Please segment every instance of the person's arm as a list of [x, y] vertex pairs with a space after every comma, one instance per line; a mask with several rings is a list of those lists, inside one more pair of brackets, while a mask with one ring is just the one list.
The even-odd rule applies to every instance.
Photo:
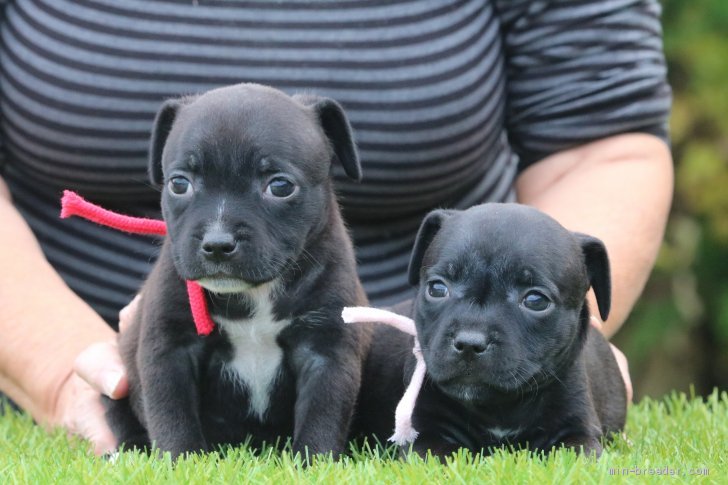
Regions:
[[[47, 426], [62, 426], [87, 437], [104, 437], [109, 448], [109, 432], [104, 427], [97, 394], [73, 373], [73, 364], [79, 353], [93, 343], [114, 340], [114, 332], [92, 309], [69, 289], [45, 258], [31, 230], [13, 205], [6, 185], [0, 177], [0, 267], [2, 271], [0, 277], [0, 390], [33, 416], [36, 421]], [[86, 422], [79, 426], [79, 420]]]
[[640, 293], [656, 257], [666, 221], [672, 193], [672, 164], [667, 142], [667, 123], [671, 100], [662, 45], [659, 2], [655, 0], [495, 0], [500, 20], [506, 72], [506, 122], [509, 140], [520, 161], [516, 187], [519, 201], [544, 210], [570, 229], [588, 233], [605, 241], [612, 266], [613, 285], [612, 312], [603, 330], [611, 336], [624, 321]]
[[641, 292], [652, 268], [662, 239], [672, 197], [673, 167], [669, 149], [662, 140], [648, 134], [624, 134], [593, 142], [552, 155], [530, 166], [518, 176], [516, 185], [519, 202], [534, 206], [556, 218], [567, 228], [595, 236], [605, 241], [610, 259], [612, 276], [612, 310], [603, 330], [607, 336], [613, 335], [623, 323]]

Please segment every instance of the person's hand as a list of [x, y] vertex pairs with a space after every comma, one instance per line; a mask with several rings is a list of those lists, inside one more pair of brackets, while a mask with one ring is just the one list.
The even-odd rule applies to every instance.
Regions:
[[[629, 368], [627, 359], [623, 352], [620, 351], [617, 347], [610, 343], [610, 347], [617, 363], [625, 384], [626, 392], [627, 402], [631, 404], [633, 397], [633, 389], [630, 375], [629, 374]], [[590, 324], [600, 331], [602, 331], [602, 323], [600, 319], [594, 316], [590, 316]]]
[[[60, 393], [57, 407], [59, 414], [56, 421], [71, 433], [76, 434], [92, 442], [95, 454], [102, 455], [116, 450], [117, 442], [105, 420], [103, 407], [100, 402], [99, 393], [103, 394], [113, 399], [119, 399], [128, 395], [128, 381], [115, 339], [113, 340], [94, 343], [81, 352], [75, 360], [74, 369]], [[119, 328], [122, 332], [129, 324], [139, 305], [140, 295], [138, 295], [119, 313]]]

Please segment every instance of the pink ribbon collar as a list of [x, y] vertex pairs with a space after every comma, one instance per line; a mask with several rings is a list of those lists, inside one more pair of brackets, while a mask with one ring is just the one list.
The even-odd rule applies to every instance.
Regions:
[[395, 411], [395, 432], [388, 440], [402, 446], [413, 443], [418, 435], [412, 424], [412, 416], [418, 395], [423, 383], [426, 372], [426, 367], [417, 336], [414, 320], [386, 310], [367, 307], [345, 307], [342, 313], [342, 317], [345, 323], [361, 323], [374, 322], [386, 324], [415, 337], [415, 343], [413, 349], [413, 353], [416, 359], [416, 366], [410, 382]]
[[[74, 216], [78, 216], [99, 224], [122, 231], [135, 234], [158, 235], [163, 236], [168, 233], [165, 221], [122, 215], [108, 210], [87, 201], [74, 192], [65, 190], [61, 202], [62, 209], [60, 217], [65, 219]], [[207, 336], [213, 331], [215, 325], [210, 315], [203, 288], [195, 281], [187, 280], [186, 284], [190, 307], [194, 322], [198, 335]]]

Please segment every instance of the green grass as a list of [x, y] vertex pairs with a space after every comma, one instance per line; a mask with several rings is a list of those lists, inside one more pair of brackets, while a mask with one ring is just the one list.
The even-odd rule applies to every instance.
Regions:
[[[27, 416], [11, 412], [0, 418], [0, 483], [55, 483], [181, 483], [185, 484], [230, 483], [322, 483], [326, 484], [363, 483], [525, 483], [620, 483], [625, 482], [674, 483], [691, 482], [728, 484], [728, 393], [716, 391], [705, 401], [676, 393], [659, 401], [647, 399], [631, 407], [626, 432], [628, 439], [618, 437], [599, 460], [578, 456], [571, 450], [559, 450], [545, 457], [522, 451], [513, 453], [503, 450], [488, 458], [462, 452], [443, 463], [411, 456], [406, 460], [382, 458], [382, 450], [357, 453], [338, 462], [328, 459], [315, 460], [311, 466], [304, 468], [289, 454], [270, 451], [257, 456], [242, 448], [227, 450], [225, 454], [192, 455], [173, 465], [169, 458], [153, 458], [133, 452], [124, 452], [115, 464], [90, 455], [86, 442], [68, 438], [61, 432], [49, 434], [33, 424]], [[637, 467], [643, 471], [669, 468], [679, 475], [667, 480], [662, 476], [610, 474], [610, 469], [632, 469]], [[705, 475], [690, 475], [690, 469], [700, 469]]]

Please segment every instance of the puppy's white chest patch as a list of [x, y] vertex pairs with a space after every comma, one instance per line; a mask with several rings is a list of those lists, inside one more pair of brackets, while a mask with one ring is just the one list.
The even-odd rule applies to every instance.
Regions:
[[520, 429], [510, 429], [504, 428], [494, 427], [487, 429], [491, 434], [498, 439], [508, 438], [517, 435], [520, 431]]
[[251, 293], [251, 300], [255, 306], [253, 316], [248, 319], [232, 320], [221, 317], [214, 317], [225, 333], [233, 348], [233, 358], [224, 365], [224, 371], [230, 378], [246, 387], [249, 395], [249, 412], [256, 415], [262, 422], [269, 406], [270, 394], [280, 371], [283, 353], [276, 340], [279, 333], [290, 324], [290, 320], [274, 320], [269, 290]]

